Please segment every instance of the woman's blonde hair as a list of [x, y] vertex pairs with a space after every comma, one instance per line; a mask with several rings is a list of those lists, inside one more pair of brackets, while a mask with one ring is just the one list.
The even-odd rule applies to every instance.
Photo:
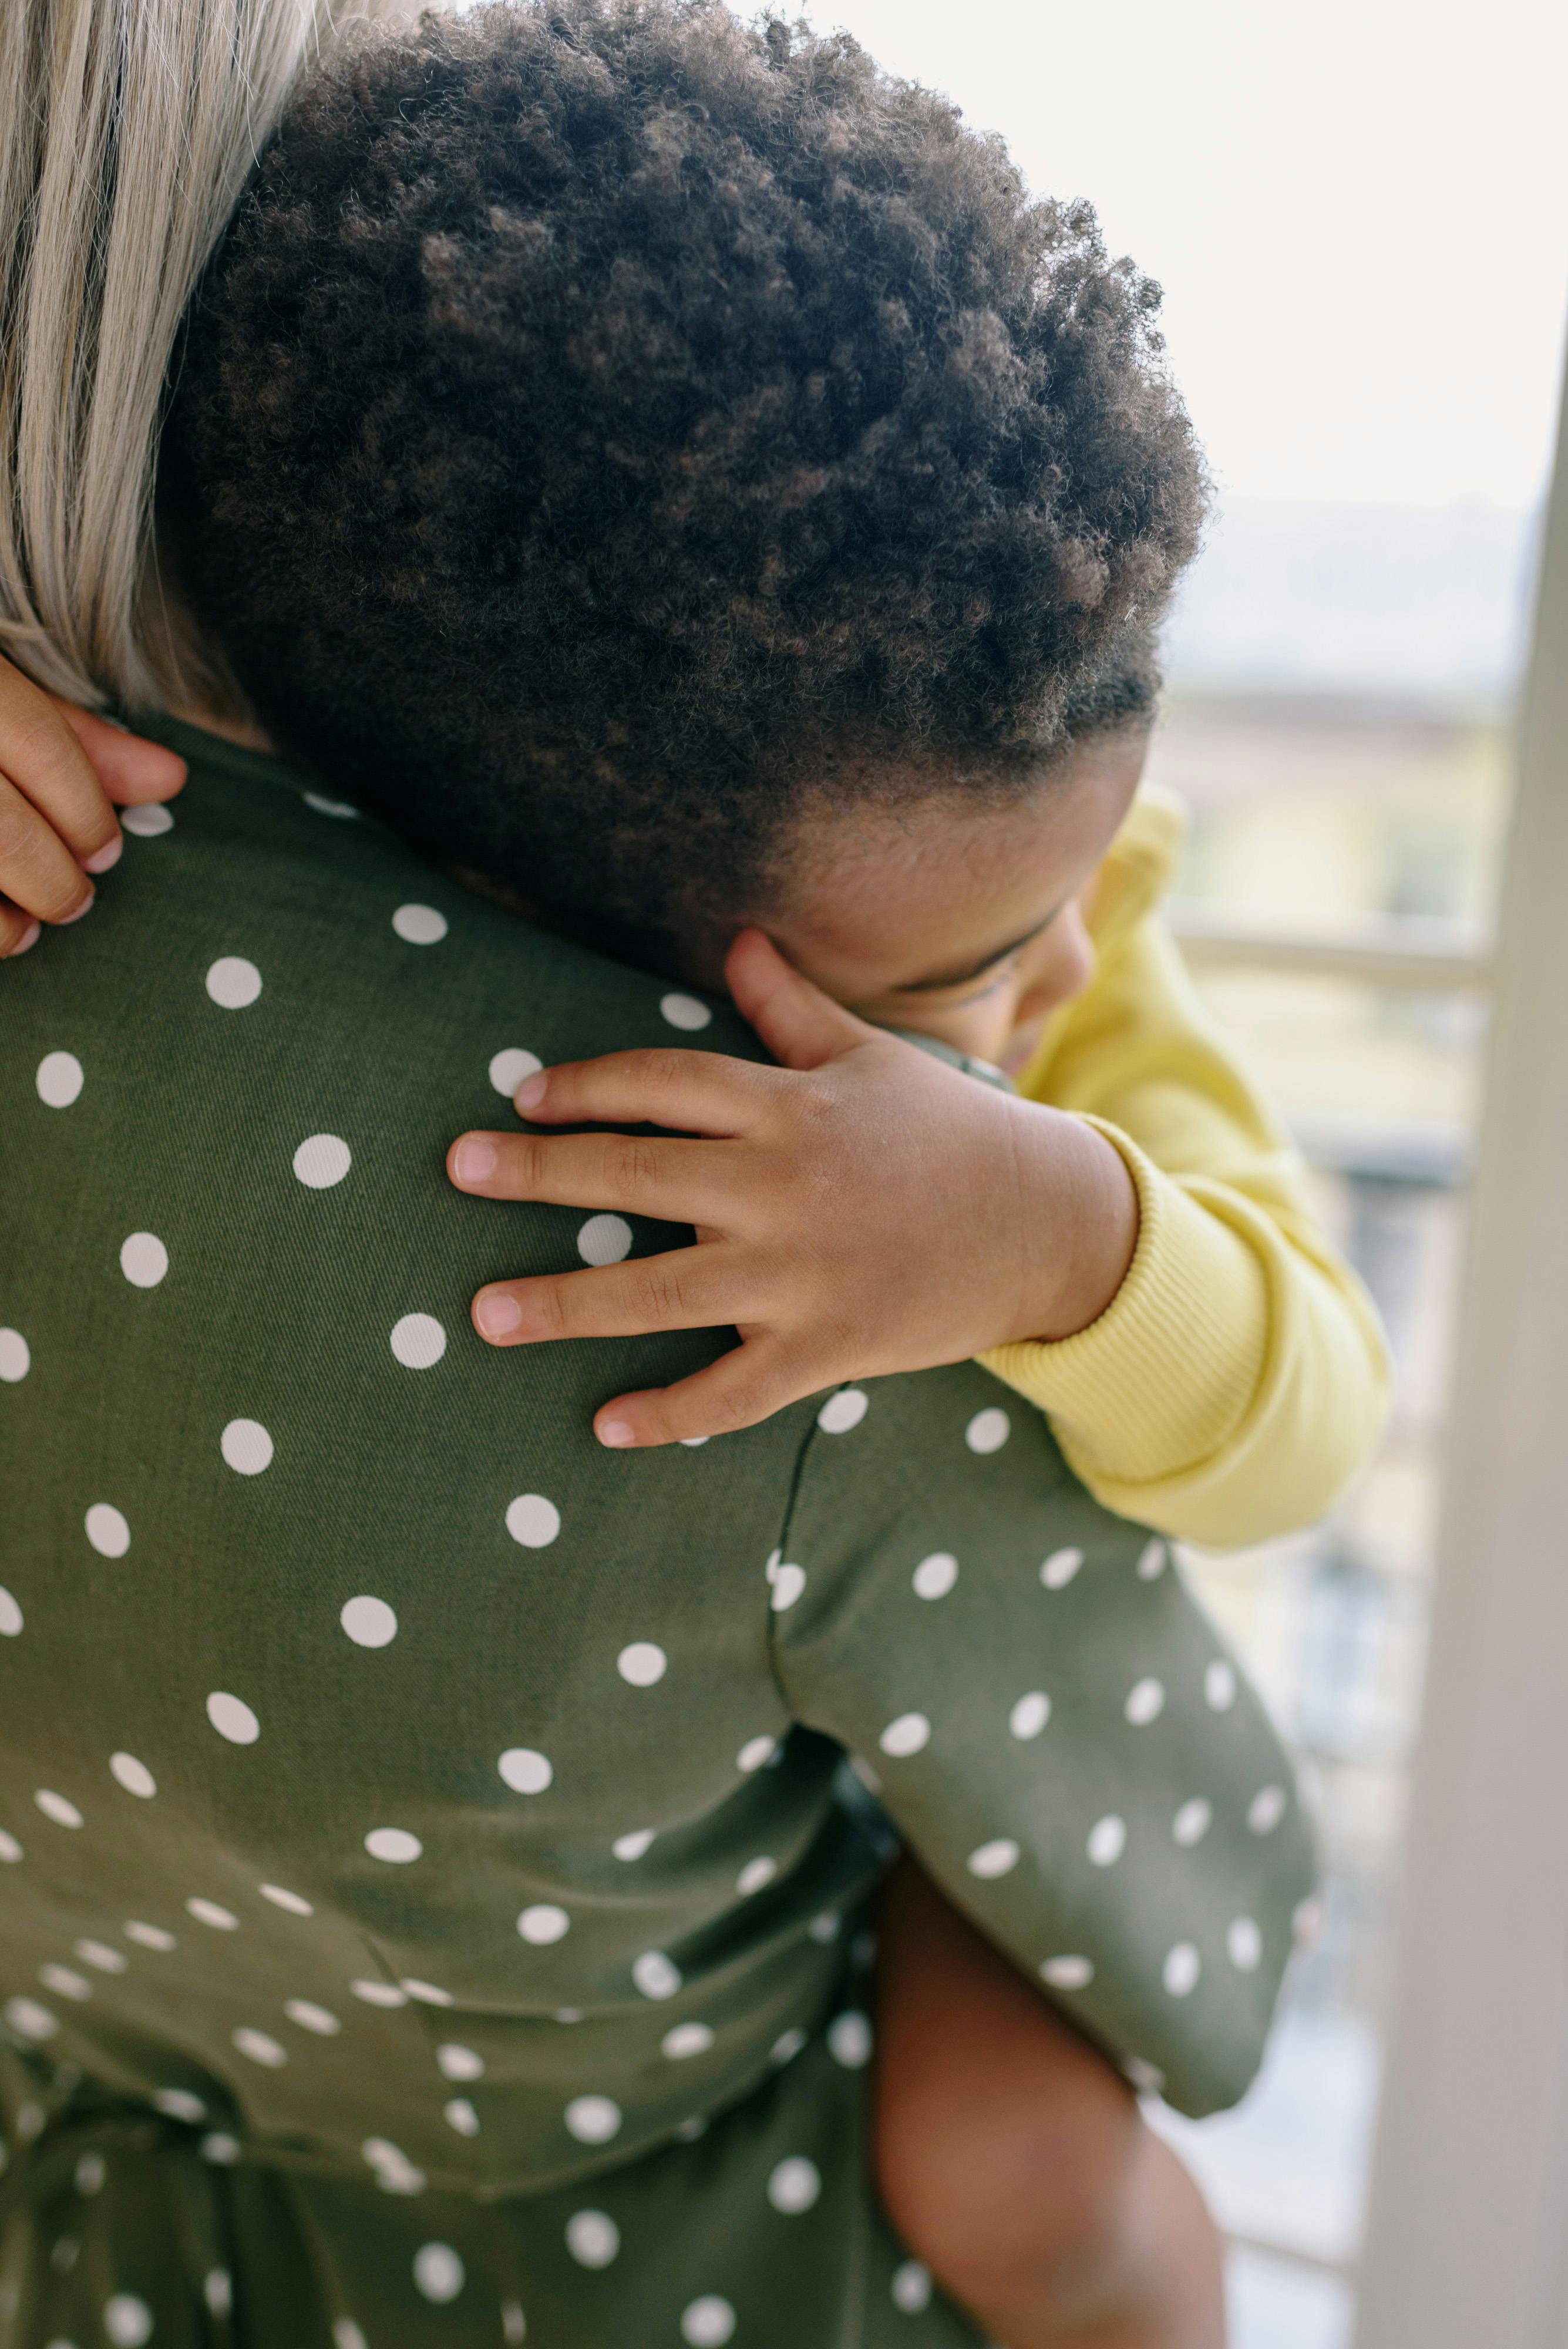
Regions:
[[160, 592], [152, 540], [152, 487], [163, 387], [183, 309], [253, 163], [303, 67], [350, 21], [410, 15], [417, 0], [0, 0], [0, 648], [46, 687], [79, 701], [145, 707], [189, 698], [197, 679]]

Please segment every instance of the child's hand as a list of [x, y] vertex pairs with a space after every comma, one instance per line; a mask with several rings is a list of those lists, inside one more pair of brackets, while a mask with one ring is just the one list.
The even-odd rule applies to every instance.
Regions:
[[88, 910], [95, 895], [88, 875], [104, 873], [119, 859], [124, 843], [112, 807], [166, 800], [180, 790], [186, 776], [184, 762], [162, 746], [142, 740], [45, 692], [9, 663], [0, 657], [0, 958], [24, 951], [37, 940], [41, 922], [67, 924]]
[[696, 1226], [696, 1247], [584, 1271], [492, 1284], [474, 1299], [474, 1327], [497, 1345], [734, 1324], [742, 1344], [679, 1385], [618, 1397], [595, 1414], [599, 1441], [618, 1447], [689, 1441], [756, 1423], [799, 1398], [842, 1381], [961, 1360], [1011, 1339], [1066, 1337], [1097, 1318], [1118, 1288], [1137, 1243], [1137, 1195], [1119, 1153], [1089, 1125], [971, 1079], [843, 1009], [794, 970], [758, 930], [738, 938], [726, 968], [734, 1000], [784, 1067], [675, 1049], [630, 1051], [556, 1068], [524, 1081], [515, 1105], [533, 1123], [659, 1124], [668, 1135], [469, 1133], [452, 1145], [447, 1168], [457, 1187], [482, 1195], [633, 1212]]

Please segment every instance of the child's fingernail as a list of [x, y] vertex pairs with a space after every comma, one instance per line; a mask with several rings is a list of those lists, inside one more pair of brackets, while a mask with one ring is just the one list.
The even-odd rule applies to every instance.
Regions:
[[475, 1303], [474, 1319], [480, 1333], [489, 1339], [498, 1339], [514, 1331], [523, 1319], [521, 1308], [512, 1296], [503, 1291], [481, 1293]]
[[92, 855], [83, 861], [83, 870], [91, 874], [98, 875], [109, 870], [119, 862], [123, 852], [123, 835], [117, 833], [116, 836]]
[[55, 926], [67, 926], [84, 917], [87, 913], [91, 910], [96, 898], [90, 894], [84, 904], [74, 913], [63, 917]]
[[636, 1433], [631, 1424], [622, 1420], [610, 1419], [596, 1423], [596, 1433], [601, 1444], [612, 1448], [625, 1448], [635, 1444]]
[[36, 943], [41, 932], [41, 923], [35, 919], [29, 925], [14, 946], [8, 951], [8, 959], [23, 954]]
[[541, 1072], [537, 1072], [524, 1080], [517, 1088], [514, 1096], [514, 1104], [520, 1111], [534, 1107], [542, 1100], [546, 1089], [546, 1076]]
[[454, 1173], [460, 1181], [480, 1182], [489, 1178], [495, 1170], [497, 1160], [493, 1145], [476, 1137], [459, 1143], [454, 1155]]

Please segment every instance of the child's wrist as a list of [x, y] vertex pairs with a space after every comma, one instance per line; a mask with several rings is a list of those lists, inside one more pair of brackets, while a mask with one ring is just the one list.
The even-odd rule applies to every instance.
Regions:
[[1095, 1126], [1062, 1112], [1054, 1112], [1039, 1157], [1040, 1206], [1035, 1229], [1039, 1277], [1023, 1299], [1010, 1341], [1060, 1342], [1092, 1326], [1115, 1301], [1132, 1263], [1139, 1234], [1140, 1212], [1137, 1187], [1123, 1154]]

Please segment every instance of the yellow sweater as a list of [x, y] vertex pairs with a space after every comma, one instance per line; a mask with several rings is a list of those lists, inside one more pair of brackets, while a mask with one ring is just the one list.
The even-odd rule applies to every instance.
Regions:
[[1121, 1152], [1138, 1190], [1142, 1225], [1133, 1260], [1116, 1298], [1092, 1326], [1062, 1342], [1015, 1342], [982, 1355], [986, 1366], [1048, 1413], [1070, 1464], [1102, 1504], [1178, 1537], [1212, 1547], [1240, 1546], [1306, 1525], [1327, 1509], [1374, 1450], [1386, 1416], [1389, 1370], [1376, 1316], [1362, 1284], [1331, 1247], [1307, 1206], [1302, 1162], [1236, 1054], [1206, 1015], [1157, 906], [1176, 866], [1187, 820], [1179, 801], [1147, 788], [1136, 802], [1100, 872], [1089, 920], [1098, 967], [1089, 988], [1054, 1019], [1018, 1083], [1023, 1095], [1088, 1118]]

